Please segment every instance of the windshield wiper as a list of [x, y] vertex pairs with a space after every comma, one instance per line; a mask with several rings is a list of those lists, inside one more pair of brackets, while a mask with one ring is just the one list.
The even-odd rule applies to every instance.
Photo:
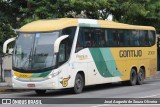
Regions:
[[[33, 49], [31, 48], [30, 52], [28, 56], [29, 57], [26, 57], [22, 66], [22, 68], [27, 68], [25, 69], [29, 68], [30, 62], [32, 59], [32, 55], [33, 51], [32, 53]], [[28, 66], [26, 65], [27, 63], [28, 61]]]

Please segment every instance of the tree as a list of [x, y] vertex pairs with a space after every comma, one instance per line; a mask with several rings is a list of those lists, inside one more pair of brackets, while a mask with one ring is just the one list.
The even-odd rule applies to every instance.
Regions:
[[150, 0], [145, 6], [146, 10], [148, 11], [146, 15], [145, 16], [141, 16], [140, 20], [136, 23], [138, 23], [144, 25], [153, 26], [160, 30], [160, 0]]
[[120, 0], [115, 0], [115, 1], [112, 6], [112, 7], [116, 7], [111, 13], [113, 14], [114, 18], [114, 20], [121, 22], [132, 24], [142, 25], [153, 26], [157, 28], [158, 30], [160, 27], [160, 0], [122, 0], [124, 1]]
[[[14, 29], [19, 28], [25, 24], [35, 20], [44, 19], [62, 18], [67, 17], [79, 17], [83, 18], [102, 19], [106, 19], [110, 14], [113, 15], [113, 20], [116, 21], [130, 24], [147, 25], [157, 27], [155, 28], [160, 29], [160, 0], [1, 0], [0, 3], [0, 43], [3, 44], [5, 40], [11, 37], [11, 35], [15, 36], [15, 34]], [[0, 51], [2, 51], [2, 44], [0, 47]]]
[[[106, 19], [106, 17], [111, 13], [109, 13], [111, 9], [113, 9], [107, 0], [71, 0], [40, 0], [42, 1], [36, 0], [28, 0], [27, 3], [27, 7], [22, 8], [21, 11], [25, 14], [23, 14], [26, 18], [24, 19], [27, 23], [34, 20], [43, 19], [57, 18], [66, 17], [81, 17], [97, 19]], [[108, 0], [111, 1], [115, 1], [113, 0]]]
[[[66, 0], [64, 3], [64, 0], [58, 0], [57, 3], [58, 8], [59, 6], [58, 11], [60, 13], [65, 13], [61, 16], [70, 17], [81, 17], [85, 18], [100, 19], [106, 19], [110, 13], [110, 9], [111, 10], [115, 8], [112, 8], [110, 3], [112, 1], [115, 1], [113, 0]], [[111, 1], [110, 2], [109, 2], [107, 1]]]
[[12, 18], [13, 18], [11, 13], [9, 12], [11, 12], [10, 7], [11, 7], [8, 3], [7, 1], [2, 1], [4, 0], [0, 1], [0, 45], [1, 43], [0, 48], [0, 53], [2, 53], [2, 46], [5, 40], [9, 38], [10, 38], [10, 37], [15, 35], [13, 28], [10, 22], [11, 22]]

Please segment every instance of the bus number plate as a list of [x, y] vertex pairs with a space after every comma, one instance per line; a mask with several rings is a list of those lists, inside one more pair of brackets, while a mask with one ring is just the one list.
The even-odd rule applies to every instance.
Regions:
[[35, 87], [35, 84], [27, 84], [28, 87]]

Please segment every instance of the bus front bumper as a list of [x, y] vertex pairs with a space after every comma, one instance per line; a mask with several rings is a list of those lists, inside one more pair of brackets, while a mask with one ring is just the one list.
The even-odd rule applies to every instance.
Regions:
[[41, 81], [35, 81], [37, 82], [33, 81], [28, 81], [30, 80], [26, 81], [21, 81], [14, 78], [12, 78], [12, 87], [15, 89], [58, 89], [58, 83], [56, 83], [54, 79], [48, 79]]

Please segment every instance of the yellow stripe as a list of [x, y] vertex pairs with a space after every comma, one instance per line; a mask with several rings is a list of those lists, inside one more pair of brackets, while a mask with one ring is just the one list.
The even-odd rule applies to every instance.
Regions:
[[18, 77], [21, 78], [28, 78], [32, 76], [32, 73], [20, 73], [16, 71], [13, 71], [13, 74]]
[[79, 58], [79, 60], [87, 60], [89, 58]]

